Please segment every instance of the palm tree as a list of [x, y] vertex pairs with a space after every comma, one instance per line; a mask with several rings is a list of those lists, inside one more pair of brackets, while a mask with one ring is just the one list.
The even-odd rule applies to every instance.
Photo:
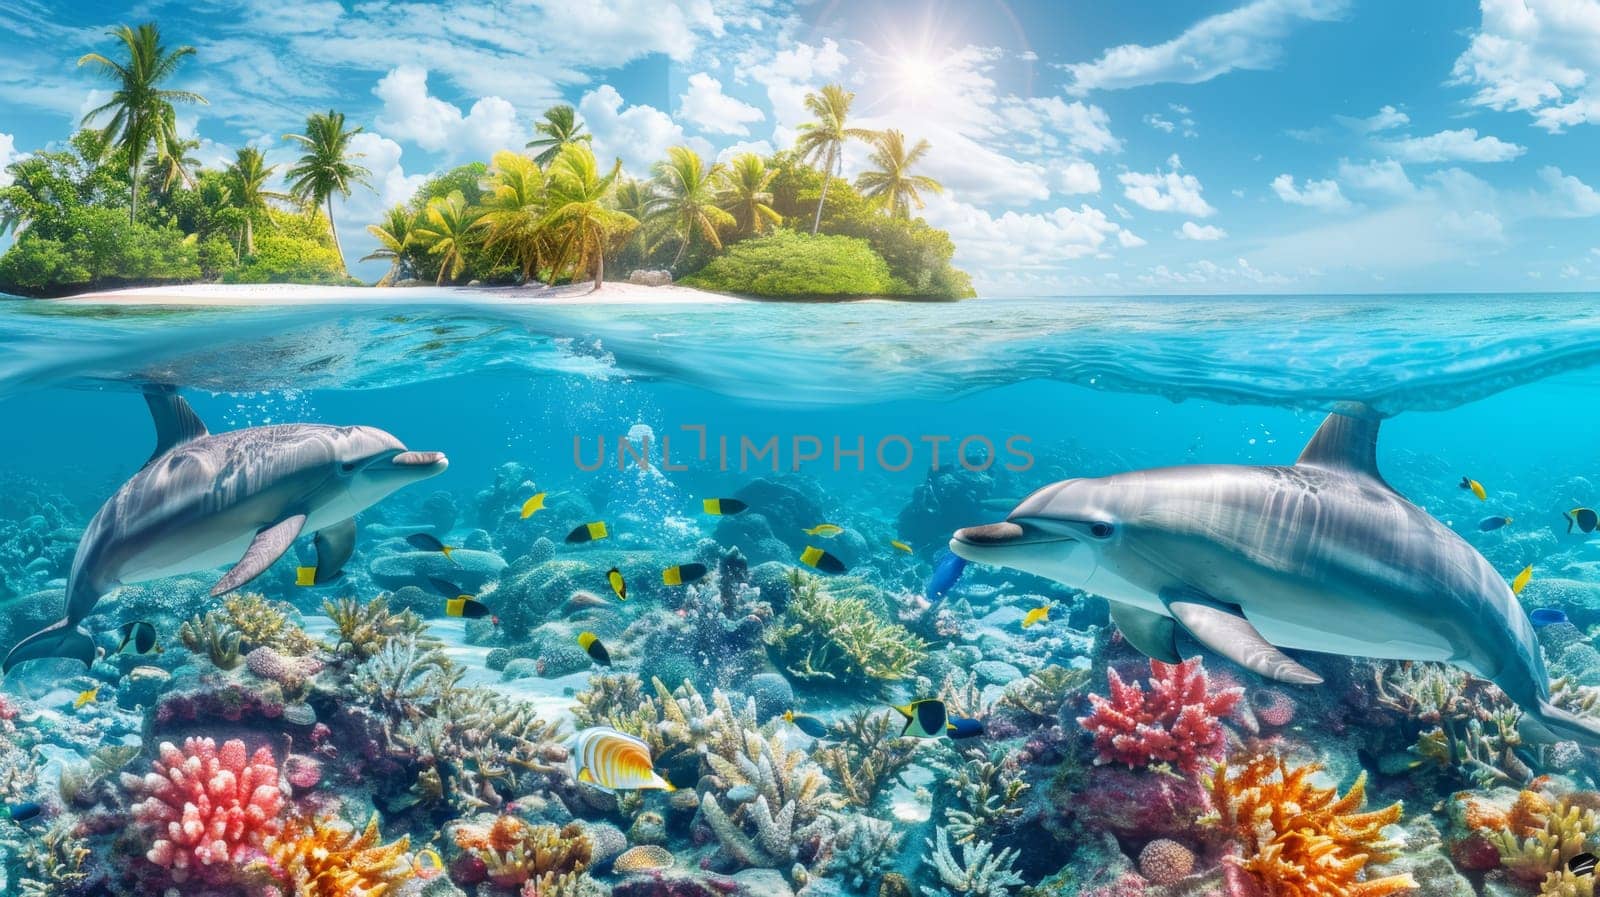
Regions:
[[899, 130], [889, 129], [878, 134], [874, 139], [875, 148], [870, 158], [877, 169], [864, 172], [858, 176], [856, 185], [865, 197], [874, 200], [894, 217], [909, 220], [912, 205], [919, 210], [925, 207], [919, 191], [942, 193], [943, 186], [931, 176], [910, 174], [909, 170], [923, 159], [931, 147], [926, 139], [921, 139], [907, 152], [904, 136]]
[[536, 278], [540, 265], [549, 248], [549, 236], [541, 225], [545, 214], [545, 174], [536, 163], [520, 153], [500, 150], [492, 158], [492, 170], [484, 185], [489, 190], [482, 203], [484, 211], [477, 225], [486, 230], [485, 247], [504, 258], [508, 257], [520, 267], [524, 281]]
[[394, 206], [387, 211], [385, 223], [367, 225], [367, 231], [379, 241], [379, 247], [359, 261], [386, 259], [390, 261], [390, 268], [375, 286], [382, 287], [390, 286], [399, 279], [405, 267], [406, 253], [415, 239], [416, 217], [404, 204]]
[[753, 153], [744, 153], [732, 159], [723, 173], [719, 202], [721, 208], [732, 215], [739, 232], [746, 235], [759, 235], [769, 227], [782, 221], [782, 217], [770, 204], [774, 198], [768, 188], [778, 171], [767, 169], [761, 157]]
[[830, 178], [837, 175], [842, 167], [842, 152], [845, 141], [851, 139], [870, 141], [876, 135], [872, 130], [847, 127], [846, 123], [855, 94], [836, 84], [823, 86], [821, 91], [808, 93], [804, 102], [807, 109], [818, 120], [800, 125], [796, 146], [803, 159], [811, 164], [822, 163], [823, 183], [814, 221], [812, 234], [818, 230]]
[[235, 160], [223, 173], [227, 205], [243, 212], [242, 236], [244, 253], [254, 254], [253, 230], [254, 222], [258, 217], [267, 221], [268, 199], [288, 201], [290, 196], [266, 189], [266, 184], [277, 165], [264, 165], [264, 159], [259, 149], [247, 146], [237, 150]]
[[592, 141], [592, 134], [583, 133], [583, 125], [576, 120], [576, 109], [569, 105], [559, 104], [545, 111], [543, 121], [535, 124], [536, 133], [544, 135], [526, 143], [526, 148], [541, 148], [534, 160], [542, 167], [547, 167], [564, 146], [580, 142], [588, 144]]
[[437, 198], [429, 202], [414, 231], [416, 241], [440, 258], [440, 266], [435, 285], [441, 285], [447, 277], [454, 280], [466, 268], [465, 253], [471, 242], [480, 211], [469, 205], [461, 191], [454, 191], [445, 198]]
[[191, 173], [200, 163], [188, 153], [200, 146], [199, 141], [180, 137], [174, 129], [168, 132], [167, 146], [154, 149], [145, 159], [145, 167], [158, 179], [162, 193], [170, 193], [174, 185], [181, 181], [186, 187], [194, 188], [194, 179]]
[[121, 24], [107, 33], [122, 41], [127, 50], [126, 62], [116, 62], [98, 53], [86, 54], [78, 60], [78, 66], [91, 65], [116, 86], [110, 100], [83, 116], [84, 126], [108, 112], [112, 115], [102, 131], [104, 141], [126, 153], [130, 178], [130, 223], [136, 220], [138, 202], [139, 172], [147, 148], [153, 143], [158, 154], [164, 157], [173, 143], [176, 127], [172, 103], [179, 102], [204, 104], [208, 101], [195, 92], [165, 89], [160, 86], [174, 75], [183, 59], [196, 53], [192, 46], [181, 46], [170, 50], [162, 45], [159, 30], [154, 23], [144, 23], [133, 29]]
[[344, 271], [344, 259], [333, 215], [332, 199], [335, 192], [347, 197], [355, 184], [366, 185], [371, 171], [350, 161], [363, 155], [349, 152], [350, 139], [364, 130], [361, 126], [346, 131], [344, 114], [330, 110], [327, 114], [315, 113], [308, 117], [304, 134], [286, 134], [283, 139], [297, 141], [306, 151], [287, 173], [294, 196], [315, 205], [325, 204], [334, 243]]
[[550, 283], [569, 266], [575, 273], [593, 266], [593, 291], [598, 291], [604, 283], [604, 254], [610, 241], [631, 231], [638, 223], [636, 219], [606, 205], [621, 170], [620, 158], [604, 176], [599, 171], [593, 152], [583, 143], [570, 143], [562, 148], [547, 170], [546, 215], [540, 225], [551, 237]]
[[671, 265], [674, 271], [697, 233], [716, 249], [722, 248], [718, 229], [735, 224], [733, 216], [718, 206], [715, 185], [722, 179], [723, 167], [719, 163], [706, 168], [698, 154], [688, 147], [679, 145], [668, 148], [666, 159], [655, 164], [653, 181], [656, 191], [655, 210], [681, 243]]

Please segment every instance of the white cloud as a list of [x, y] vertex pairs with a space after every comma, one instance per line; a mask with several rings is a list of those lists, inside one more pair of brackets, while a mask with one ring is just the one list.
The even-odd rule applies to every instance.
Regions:
[[1110, 131], [1108, 114], [1098, 106], [1077, 101], [1069, 103], [1057, 96], [1021, 98], [1013, 96], [1006, 98], [999, 110], [1000, 117], [1010, 128], [1051, 148], [1064, 144], [1081, 152], [1092, 153], [1113, 152], [1121, 149], [1121, 142]]
[[374, 123], [377, 129], [398, 140], [408, 141], [429, 152], [443, 152], [452, 157], [487, 158], [499, 149], [521, 149], [529, 137], [518, 123], [515, 109], [509, 101], [497, 96], [484, 97], [476, 101], [466, 115], [455, 105], [430, 95], [427, 84], [428, 70], [417, 66], [403, 65], [392, 69], [378, 81], [372, 92], [384, 103]]
[[1385, 105], [1374, 115], [1363, 118], [1358, 118], [1336, 115], [1335, 119], [1351, 130], [1363, 134], [1385, 131], [1408, 124], [1410, 120], [1407, 114], [1390, 105]]
[[10, 164], [24, 158], [26, 154], [18, 153], [15, 148], [14, 136], [10, 134], [0, 133], [0, 187], [9, 186], [13, 180], [12, 176], [4, 169]]
[[[403, 149], [399, 143], [376, 132], [366, 131], [351, 137], [349, 148], [356, 162], [371, 171], [370, 187], [355, 186], [349, 197], [335, 198], [334, 213], [347, 264], [355, 268], [360, 258], [376, 247], [376, 241], [365, 231], [365, 226], [380, 220], [384, 210], [394, 205], [407, 202], [428, 178], [425, 173], [407, 174], [402, 163]], [[269, 156], [269, 164], [280, 161]], [[284, 168], [280, 167], [276, 174], [281, 177]]]
[[1538, 175], [1549, 191], [1537, 199], [1538, 212], [1548, 217], [1567, 218], [1588, 217], [1600, 214], [1600, 193], [1577, 177], [1564, 174], [1558, 167], [1547, 166], [1539, 168]]
[[1200, 225], [1192, 221], [1186, 221], [1176, 235], [1183, 239], [1198, 241], [1213, 241], [1222, 239], [1227, 236], [1227, 232], [1221, 228], [1213, 225]]
[[1068, 261], [1101, 254], [1111, 249], [1107, 242], [1113, 239], [1125, 249], [1144, 242], [1107, 218], [1103, 212], [1088, 205], [1058, 208], [1045, 213], [1025, 213], [1009, 210], [996, 215], [984, 209], [946, 197], [932, 197], [925, 214], [930, 224], [948, 230], [957, 248], [957, 262], [967, 270], [998, 275], [1001, 271], [1049, 269]]
[[1082, 160], [1069, 160], [1054, 167], [1055, 181], [1053, 187], [1056, 191], [1065, 194], [1074, 194], [1097, 193], [1101, 190], [1101, 182], [1098, 170], [1092, 163]]
[[1153, 46], [1125, 45], [1107, 49], [1097, 61], [1063, 66], [1073, 76], [1069, 91], [1078, 95], [1097, 89], [1120, 89], [1167, 82], [1191, 84], [1203, 82], [1235, 70], [1261, 70], [1273, 67], [1282, 55], [1281, 41], [1296, 27], [1307, 21], [1327, 21], [1339, 18], [1348, 4], [1343, 0], [1254, 0], [1238, 8], [1203, 19], [1172, 40]]
[[747, 153], [754, 153], [763, 157], [771, 155], [774, 151], [770, 143], [764, 139], [756, 141], [740, 141], [729, 145], [720, 149], [717, 154], [716, 161], [725, 162], [739, 155]]
[[[1202, 198], [1202, 184], [1195, 175], [1181, 174], [1177, 170], [1164, 172], [1159, 171], [1152, 173], [1124, 172], [1117, 177], [1124, 187], [1124, 197], [1144, 208], [1152, 211], [1181, 213], [1193, 217], [1203, 218], [1214, 214], [1216, 210]], [[1178, 159], [1175, 154], [1169, 161], [1170, 168], [1178, 168]]]
[[748, 136], [750, 132], [747, 124], [763, 120], [765, 116], [760, 109], [723, 93], [721, 82], [704, 71], [690, 76], [687, 91], [680, 96], [679, 116], [696, 125], [702, 131], [725, 135]]
[[761, 59], [753, 51], [742, 58], [738, 68], [751, 79], [765, 87], [775, 126], [773, 140], [776, 145], [793, 144], [799, 125], [811, 119], [804, 106], [805, 95], [825, 83], [839, 79], [848, 61], [837, 42], [827, 37], [819, 45], [813, 45], [800, 42]]
[[636, 176], [646, 176], [652, 164], [664, 157], [669, 146], [683, 144], [692, 147], [704, 158], [710, 158], [713, 154], [711, 145], [703, 139], [687, 137], [681, 127], [662, 111], [647, 105], [624, 106], [623, 98], [612, 85], [604, 84], [582, 96], [577, 108], [593, 135], [594, 152], [604, 164], [614, 157], [621, 158], [628, 171]]
[[1401, 196], [1411, 195], [1416, 189], [1399, 162], [1393, 159], [1374, 160], [1361, 164], [1352, 163], [1347, 160], [1339, 161], [1338, 178], [1354, 190]]
[[1135, 248], [1147, 245], [1147, 241], [1125, 228], [1118, 231], [1117, 235], [1120, 245], [1124, 248]]
[[1525, 147], [1490, 136], [1479, 137], [1475, 129], [1444, 130], [1425, 137], [1408, 137], [1380, 143], [1380, 147], [1393, 154], [1402, 161], [1412, 163], [1479, 162], [1484, 163], [1508, 161], [1525, 153]]
[[1600, 35], [1600, 5], [1580, 0], [1481, 0], [1481, 26], [1452, 68], [1453, 83], [1478, 88], [1470, 101], [1493, 109], [1529, 112], [1536, 125], [1552, 132], [1600, 118]]
[[1338, 183], [1333, 180], [1315, 180], [1307, 179], [1302, 187], [1297, 186], [1294, 177], [1288, 174], [1281, 174], [1270, 183], [1274, 192], [1283, 202], [1329, 211], [1345, 210], [1351, 207], [1351, 203], [1342, 195]]
[[1175, 131], [1176, 125], [1172, 122], [1163, 118], [1158, 114], [1151, 113], [1144, 117], [1144, 122], [1151, 127], [1169, 134]]
[[1165, 291], [1175, 288], [1180, 291], [1191, 291], [1197, 288], [1206, 289], [1246, 287], [1275, 287], [1290, 283], [1292, 279], [1281, 274], [1264, 272], [1244, 258], [1237, 258], [1231, 266], [1203, 259], [1192, 263], [1181, 269], [1173, 269], [1164, 264], [1157, 265], [1135, 279], [1142, 285]]

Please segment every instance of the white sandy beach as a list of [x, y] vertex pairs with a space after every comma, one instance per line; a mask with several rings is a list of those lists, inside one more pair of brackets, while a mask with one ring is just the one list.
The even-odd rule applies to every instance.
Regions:
[[339, 305], [375, 305], [436, 304], [458, 301], [464, 304], [550, 304], [573, 305], [722, 304], [745, 301], [738, 297], [674, 285], [652, 287], [620, 282], [608, 282], [600, 291], [593, 291], [589, 283], [549, 287], [395, 287], [321, 286], [290, 284], [196, 284], [150, 287], [81, 294], [49, 301], [83, 305], [138, 306], [259, 307], [332, 304]]

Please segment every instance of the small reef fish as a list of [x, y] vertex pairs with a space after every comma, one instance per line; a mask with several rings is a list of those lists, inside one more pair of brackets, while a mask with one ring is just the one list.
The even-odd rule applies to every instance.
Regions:
[[686, 585], [698, 581], [707, 575], [708, 569], [705, 565], [696, 563], [678, 565], [665, 569], [662, 574], [663, 584], [670, 586]]
[[606, 575], [607, 581], [611, 589], [619, 600], [625, 601], [627, 597], [627, 588], [625, 580], [619, 569], [614, 567], [609, 570]]
[[1047, 604], [1028, 611], [1021, 622], [1021, 628], [1026, 629], [1038, 623], [1049, 621], [1050, 605]]
[[748, 509], [748, 504], [742, 500], [727, 498], [709, 498], [702, 501], [704, 513], [712, 515], [736, 515]]
[[73, 705], [74, 709], [80, 709], [86, 705], [92, 703], [97, 699], [101, 686], [96, 686], [82, 692], [75, 698]]
[[1568, 617], [1562, 610], [1551, 608], [1539, 608], [1530, 612], [1530, 620], [1537, 627], [1543, 627], [1568, 622]]
[[611, 666], [611, 660], [608, 650], [595, 634], [591, 632], [585, 631], [578, 635], [577, 640], [579, 645], [596, 664], [603, 666]]
[[641, 740], [608, 727], [591, 727], [578, 732], [570, 743], [570, 766], [574, 779], [609, 793], [630, 790], [675, 790], [672, 784], [655, 772], [649, 746]]
[[979, 737], [985, 734], [984, 724], [979, 720], [954, 716], [950, 716], [947, 724], [946, 735], [953, 740], [961, 740], [970, 738]]
[[1571, 858], [1567, 864], [1567, 869], [1573, 874], [1579, 876], [1594, 874], [1598, 860], [1594, 853], [1584, 852]]
[[452, 552], [456, 550], [454, 546], [450, 546], [443, 543], [437, 538], [427, 533], [417, 533], [406, 537], [405, 541], [415, 548], [421, 551], [433, 551], [440, 552], [453, 561]]
[[825, 573], [838, 574], [846, 572], [847, 567], [840, 559], [822, 549], [812, 546], [807, 546], [801, 554], [800, 559], [801, 563]]
[[803, 733], [814, 738], [824, 738], [829, 736], [829, 730], [826, 724], [816, 717], [804, 714], [796, 714], [793, 710], [784, 712], [783, 719], [797, 728]]
[[521, 519], [527, 519], [535, 513], [545, 508], [545, 501], [547, 493], [541, 492], [534, 495], [525, 501], [521, 507], [520, 514]]
[[570, 544], [578, 544], [605, 539], [608, 535], [607, 525], [603, 522], [597, 521], [580, 525], [567, 534], [564, 541]]
[[[473, 598], [465, 595], [446, 600], [446, 615], [449, 616], [470, 619], [477, 619], [489, 616], [491, 612], [488, 606]], [[496, 626], [499, 620], [496, 618]]]
[[942, 598], [957, 582], [965, 569], [968, 562], [954, 553], [946, 552], [936, 566], [926, 588], [925, 597], [930, 602], [935, 602]]
[[1595, 510], [1581, 506], [1564, 513], [1567, 523], [1567, 532], [1571, 533], [1575, 525], [1582, 532], [1586, 534], [1592, 533], [1600, 524], [1600, 515]]
[[807, 529], [803, 530], [804, 533], [825, 538], [831, 538], [840, 534], [845, 531], [843, 527], [829, 523], [823, 523]]
[[136, 621], [125, 624], [119, 629], [121, 640], [114, 654], [122, 652], [132, 646], [133, 653], [140, 655], [160, 653], [156, 631], [152, 624], [144, 621]]
[[0, 816], [19, 823], [37, 817], [41, 811], [41, 807], [37, 802], [28, 801], [0, 807]]
[[414, 857], [412, 863], [413, 872], [420, 879], [425, 881], [433, 879], [444, 872], [444, 865], [439, 854], [431, 848], [422, 848]]
[[1483, 485], [1479, 482], [1473, 479], [1464, 476], [1459, 485], [1461, 489], [1470, 491], [1474, 495], [1481, 501], [1485, 501], [1487, 497], [1486, 491]]
[[913, 553], [912, 547], [908, 544], [899, 540], [891, 540], [890, 545], [894, 548], [905, 553]]
[[1511, 589], [1515, 595], [1519, 595], [1531, 580], [1533, 569], [1533, 565], [1529, 565], [1517, 574], [1511, 584]]
[[909, 735], [917, 737], [932, 738], [946, 733], [949, 719], [945, 703], [939, 699], [924, 699], [893, 708], [907, 719], [900, 735], [903, 737]]
[[1509, 525], [1514, 522], [1514, 518], [1506, 516], [1492, 516], [1482, 519], [1478, 524], [1479, 531], [1488, 532], [1493, 531]]

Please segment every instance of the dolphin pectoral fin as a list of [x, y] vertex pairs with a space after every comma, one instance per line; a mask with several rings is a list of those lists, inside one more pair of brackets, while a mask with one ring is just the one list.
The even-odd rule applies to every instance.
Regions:
[[1588, 747], [1600, 747], [1600, 725], [1557, 707], [1547, 701], [1541, 701], [1537, 708], [1524, 708], [1524, 716], [1519, 720], [1518, 730], [1529, 742], [1549, 744], [1565, 740], [1572, 740]]
[[349, 518], [317, 531], [314, 542], [317, 554], [314, 582], [319, 585], [332, 581], [340, 576], [344, 565], [353, 553], [356, 536], [356, 527], [354, 518]]
[[144, 394], [155, 426], [157, 439], [155, 448], [147, 464], [180, 444], [209, 435], [207, 428], [189, 404], [170, 387], [148, 387]]
[[1198, 641], [1217, 653], [1267, 678], [1293, 684], [1321, 684], [1322, 677], [1293, 660], [1267, 641], [1248, 620], [1234, 612], [1188, 597], [1168, 600], [1167, 606], [1173, 615]]
[[241, 559], [212, 589], [210, 594], [214, 597], [236, 589], [262, 573], [282, 556], [300, 533], [307, 519], [305, 515], [296, 515], [258, 532]]
[[1338, 405], [1319, 427], [1298, 458], [1296, 464], [1365, 475], [1381, 484], [1387, 485], [1379, 472], [1376, 461], [1376, 446], [1381, 420], [1377, 412], [1363, 403], [1347, 402]]
[[79, 660], [90, 667], [96, 658], [96, 647], [92, 638], [88, 633], [65, 618], [27, 637], [12, 648], [0, 666], [0, 672], [8, 672], [17, 665], [25, 661], [55, 657], [65, 657]]
[[1175, 664], [1182, 661], [1176, 646], [1176, 622], [1173, 618], [1142, 609], [1132, 605], [1110, 602], [1110, 617], [1129, 644], [1148, 657], [1168, 663]]

